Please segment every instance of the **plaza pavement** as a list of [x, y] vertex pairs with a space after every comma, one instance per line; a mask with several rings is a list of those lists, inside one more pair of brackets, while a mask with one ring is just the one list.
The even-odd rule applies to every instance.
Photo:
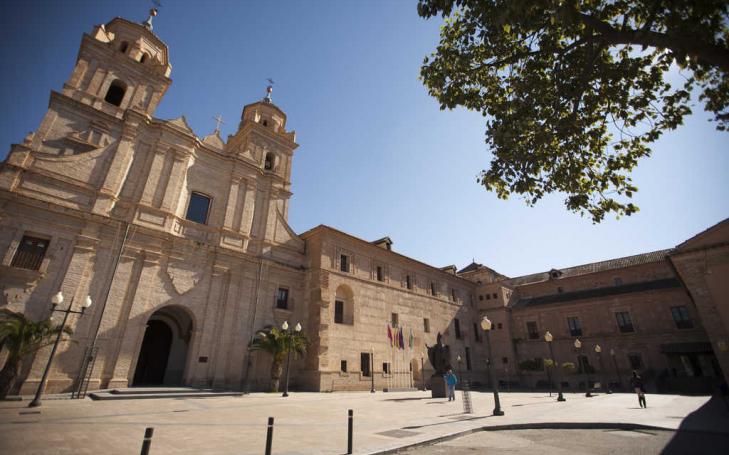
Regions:
[[150, 454], [264, 454], [267, 417], [274, 417], [273, 454], [345, 454], [347, 439], [347, 409], [354, 409], [354, 454], [375, 454], [483, 428], [588, 428], [630, 424], [658, 428], [729, 434], [729, 415], [723, 403], [709, 398], [671, 395], [647, 395], [648, 409], [639, 408], [635, 394], [598, 395], [588, 399], [581, 394], [566, 394], [567, 401], [559, 403], [544, 393], [501, 393], [501, 401], [505, 416], [492, 417], [493, 395], [485, 392], [471, 392], [474, 414], [463, 415], [460, 391], [456, 402], [430, 398], [430, 392], [406, 392], [384, 393], [379, 391], [373, 394], [366, 392], [312, 393], [293, 392], [287, 399], [275, 394], [255, 393], [244, 397], [179, 398], [109, 401], [46, 399], [40, 408], [26, 408], [28, 402], [0, 402], [0, 454], [139, 454], [145, 427], [155, 427]]

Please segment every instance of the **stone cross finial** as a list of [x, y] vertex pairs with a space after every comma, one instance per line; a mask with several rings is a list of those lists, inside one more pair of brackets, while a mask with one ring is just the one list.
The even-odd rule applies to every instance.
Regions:
[[220, 133], [220, 125], [225, 123], [223, 120], [221, 115], [219, 114], [212, 119], [216, 120], [216, 124], [215, 131], [216, 133]]

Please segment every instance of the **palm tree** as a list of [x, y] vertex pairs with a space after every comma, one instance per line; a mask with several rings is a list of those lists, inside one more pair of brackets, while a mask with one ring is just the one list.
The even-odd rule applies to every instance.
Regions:
[[[53, 324], [50, 318], [45, 320], [36, 322], [28, 318], [23, 314], [4, 308], [0, 310], [0, 349], [4, 348], [9, 351], [4, 365], [0, 373], [0, 399], [4, 399], [10, 391], [20, 368], [22, 360], [27, 356], [46, 346], [54, 343], [54, 337], [58, 335], [61, 327]], [[68, 334], [73, 333], [69, 327], [65, 327], [62, 331]]]
[[258, 332], [249, 345], [251, 351], [259, 350], [268, 352], [272, 355], [273, 359], [271, 367], [271, 392], [278, 392], [280, 380], [283, 369], [283, 363], [287, 353], [290, 351], [295, 355], [303, 355], [306, 351], [308, 341], [305, 335], [300, 332], [286, 330], [282, 330], [272, 326], [269, 326]]

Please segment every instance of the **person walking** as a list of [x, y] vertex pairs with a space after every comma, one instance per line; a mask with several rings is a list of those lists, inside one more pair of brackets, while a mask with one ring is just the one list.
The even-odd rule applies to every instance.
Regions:
[[448, 401], [455, 401], [455, 387], [458, 381], [457, 376], [453, 373], [452, 369], [449, 368], [444, 376], [445, 381], [447, 386]]
[[639, 404], [642, 408], [647, 408], [645, 396], [645, 390], [642, 378], [638, 374], [635, 369], [632, 373], [631, 381], [631, 385], [638, 396]]

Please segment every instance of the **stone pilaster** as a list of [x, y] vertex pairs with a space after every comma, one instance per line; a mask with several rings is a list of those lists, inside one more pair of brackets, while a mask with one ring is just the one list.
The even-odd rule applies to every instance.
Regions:
[[114, 366], [113, 374], [108, 387], [126, 387], [132, 383], [138, 355], [143, 339], [150, 310], [148, 301], [156, 283], [160, 268], [160, 254], [155, 252], [145, 251], [142, 268], [137, 285], [138, 292], [134, 295], [130, 310], [126, 318], [127, 324], [121, 339], [121, 345]]
[[255, 210], [257, 187], [256, 182], [253, 180], [246, 181], [246, 185], [243, 208], [240, 225], [240, 229], [242, 233], [250, 237], [252, 233], [252, 226]]
[[124, 125], [119, 143], [116, 152], [108, 169], [103, 183], [98, 194], [92, 210], [95, 214], [104, 215], [108, 215], [114, 205], [121, 190], [123, 184], [126, 179], [134, 157], [134, 142], [139, 125], [139, 123], [134, 121], [127, 121]]
[[188, 162], [189, 160], [189, 154], [185, 152], [175, 149], [171, 172], [166, 187], [161, 206], [162, 209], [169, 212], [175, 213], [180, 199], [180, 191], [184, 180]]
[[240, 178], [233, 177], [231, 181], [226, 208], [224, 223], [224, 228], [232, 230], [234, 227], [236, 210], [238, 203], [238, 197], [240, 181]]
[[165, 152], [158, 147], [155, 147], [149, 174], [145, 184], [141, 199], [141, 203], [148, 206], [152, 206], [163, 169], [165, 160]]

